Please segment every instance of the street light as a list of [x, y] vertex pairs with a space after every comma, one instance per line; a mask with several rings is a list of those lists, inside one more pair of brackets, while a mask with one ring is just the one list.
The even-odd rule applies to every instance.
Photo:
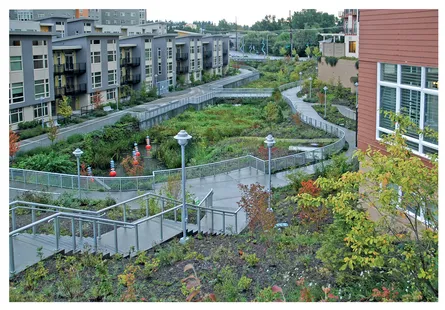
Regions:
[[40, 102], [41, 110], [42, 124], [42, 128], [44, 128], [44, 116], [43, 103], [44, 97], [42, 96], [39, 98]]
[[72, 153], [75, 155], [77, 162], [78, 180], [78, 184], [79, 200], [81, 197], [80, 178], [80, 158], [83, 153], [79, 148], [75, 148], [77, 149]]
[[187, 145], [188, 141], [188, 140], [192, 138], [185, 130], [181, 130], [174, 138], [178, 141], [178, 143], [181, 147], [182, 170], [182, 201], [183, 199], [182, 216], [181, 215], [183, 231], [183, 236], [180, 240], [180, 244], [185, 244], [188, 238], [187, 239], [186, 232], [187, 215], [186, 200], [186, 195], [185, 186], [186, 182], [185, 159], [185, 146]]
[[356, 138], [356, 142], [355, 146], [357, 147], [358, 143], [358, 82], [355, 82], [354, 84], [356, 88]]
[[301, 71], [299, 72], [300, 82], [299, 80], [300, 88], [300, 92], [302, 90], [301, 85], [302, 72]]
[[276, 142], [271, 134], [269, 134], [266, 138], [265, 142], [268, 149], [268, 157], [269, 165], [268, 163], [269, 182], [268, 190], [269, 194], [268, 201], [268, 206], [267, 211], [272, 212], [273, 210], [271, 207], [271, 150], [274, 145]]
[[326, 105], [327, 100], [326, 95], [326, 91], [329, 89], [325, 86], [323, 89], [325, 93], [324, 96], [325, 106], [324, 115], [324, 119], [326, 119], [326, 109], [327, 103]]
[[157, 95], [159, 95], [159, 90], [157, 84], [157, 80], [158, 74], [156, 74], [154, 75], [155, 79], [155, 88], [156, 86]]
[[309, 77], [310, 85], [310, 97], [308, 98], [311, 98], [311, 94], [312, 82], [312, 77]]

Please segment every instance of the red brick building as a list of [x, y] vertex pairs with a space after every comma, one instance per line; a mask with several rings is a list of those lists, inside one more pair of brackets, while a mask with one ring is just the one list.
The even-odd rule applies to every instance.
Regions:
[[[360, 34], [359, 38], [360, 50], [359, 62], [358, 115], [358, 148], [365, 150], [369, 146], [383, 150], [378, 141], [382, 136], [394, 130], [394, 126], [388, 118], [383, 115], [382, 110], [388, 110], [407, 115], [421, 128], [428, 127], [437, 131], [438, 127], [438, 10], [388, 10], [359, 10]], [[408, 131], [406, 137], [408, 146], [419, 156], [425, 157], [425, 154], [438, 153], [438, 141], [418, 134], [414, 131]]]

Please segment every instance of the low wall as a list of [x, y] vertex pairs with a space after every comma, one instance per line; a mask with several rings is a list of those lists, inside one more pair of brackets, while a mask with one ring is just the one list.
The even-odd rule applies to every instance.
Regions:
[[331, 65], [327, 64], [323, 56], [320, 63], [318, 63], [318, 79], [319, 79], [327, 83], [332, 83], [336, 85], [339, 79], [343, 86], [351, 89], [352, 92], [355, 92], [355, 88], [354, 84], [350, 80], [351, 77], [357, 77], [358, 71], [355, 66], [357, 60], [353, 60], [339, 59], [336, 65], [332, 67]]

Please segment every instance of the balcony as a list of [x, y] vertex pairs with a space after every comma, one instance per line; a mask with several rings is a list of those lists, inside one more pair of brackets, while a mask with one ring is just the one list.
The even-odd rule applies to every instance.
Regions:
[[135, 67], [140, 65], [140, 57], [133, 57], [129, 58], [121, 58], [120, 61], [120, 67], [127, 66]]
[[67, 85], [63, 87], [56, 87], [55, 90], [55, 97], [70, 96], [78, 95], [79, 94], [86, 93], [86, 88], [87, 90], [86, 83], [80, 83], [82, 84]]
[[76, 75], [81, 74], [86, 72], [86, 63], [64, 63], [66, 64], [54, 65], [54, 73], [55, 75], [68, 74], [72, 74]]
[[212, 68], [212, 62], [210, 61], [206, 62], [204, 62], [204, 69], [208, 69]]
[[184, 61], [188, 60], [188, 53], [176, 53], [176, 60], [179, 61]]
[[355, 17], [358, 13], [358, 9], [345, 9], [344, 12], [343, 17], [347, 17], [349, 15], [355, 15]]
[[229, 65], [228, 64], [228, 59], [224, 58], [223, 59], [223, 66]]
[[223, 56], [227, 56], [228, 52], [229, 51], [225, 49], [224, 51], [223, 49]]
[[212, 55], [212, 51], [204, 51], [203, 54], [204, 58], [210, 58]]
[[140, 74], [134, 74], [132, 75], [127, 75], [121, 76], [121, 85], [136, 84], [140, 83], [141, 82], [141, 78]]
[[176, 71], [177, 74], [185, 74], [189, 72], [189, 70], [188, 66], [177, 66]]

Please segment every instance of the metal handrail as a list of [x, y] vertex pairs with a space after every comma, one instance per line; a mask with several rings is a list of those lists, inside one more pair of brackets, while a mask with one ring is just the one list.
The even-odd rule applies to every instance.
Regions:
[[[38, 203], [22, 201], [21, 200], [17, 200], [17, 201], [10, 202], [9, 205], [10, 206], [18, 204], [25, 204], [38, 206], [48, 208], [53, 208], [58, 209], [84, 213], [91, 214], [97, 214], [97, 211], [84, 210], [71, 208], [64, 207], [51, 205]], [[22, 206], [18, 206], [14, 208], [26, 208], [28, 207]], [[60, 211], [55, 211], [58, 212]]]
[[179, 205], [174, 207], [151, 216], [147, 217], [148, 218], [143, 218], [131, 223], [132, 224], [135, 226], [142, 223], [150, 220], [163, 215], [172, 211], [174, 211], [178, 209], [182, 208], [182, 205]]

